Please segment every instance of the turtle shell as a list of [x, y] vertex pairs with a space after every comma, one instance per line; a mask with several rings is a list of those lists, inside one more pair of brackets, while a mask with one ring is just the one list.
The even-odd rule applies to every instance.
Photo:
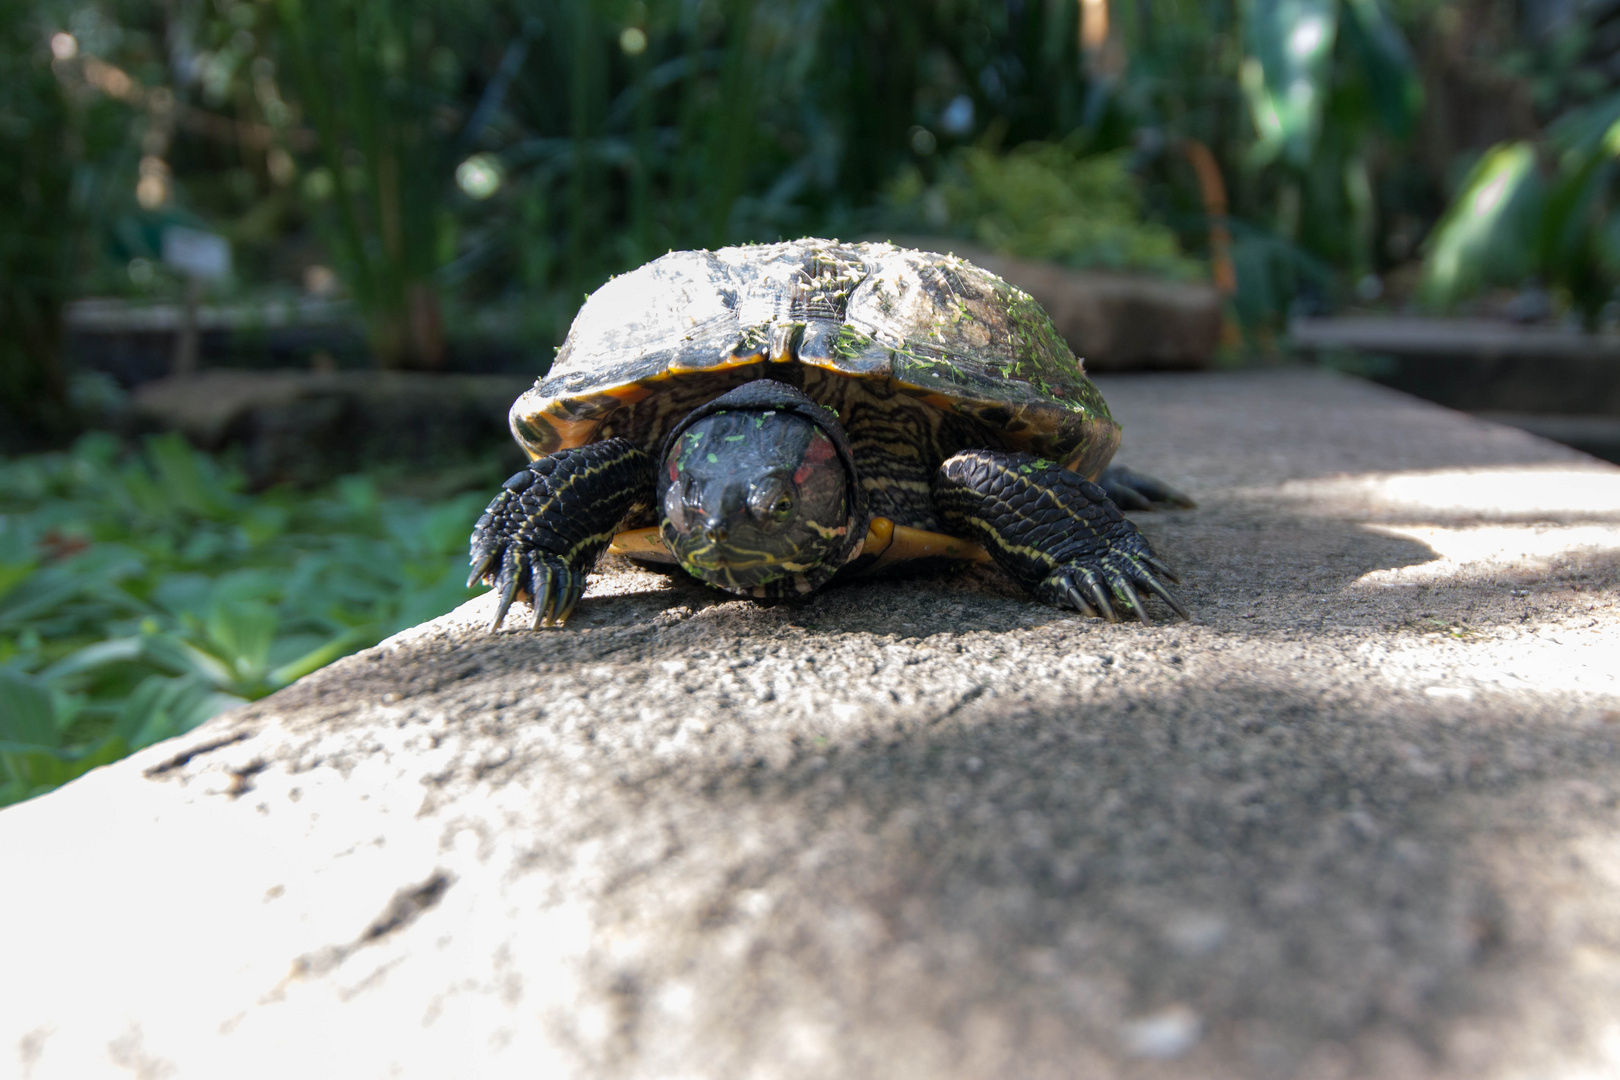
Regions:
[[839, 385], [854, 385], [868, 405], [936, 414], [924, 429], [939, 444], [922, 448], [940, 460], [969, 444], [1029, 451], [1093, 476], [1108, 464], [1120, 433], [1100, 395], [1036, 301], [998, 277], [955, 256], [866, 243], [808, 240], [670, 253], [601, 286], [582, 306], [550, 371], [515, 403], [509, 416], [514, 435], [531, 457], [622, 435], [655, 453], [670, 429], [690, 410], [754, 378], [771, 378], [798, 386], [837, 409]]

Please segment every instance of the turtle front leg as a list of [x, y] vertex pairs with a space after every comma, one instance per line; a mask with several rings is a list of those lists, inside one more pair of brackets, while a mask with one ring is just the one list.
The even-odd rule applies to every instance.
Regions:
[[652, 459], [626, 439], [616, 438], [546, 455], [506, 481], [475, 526], [471, 538], [469, 587], [481, 579], [493, 586], [500, 599], [491, 627], [498, 630], [515, 598], [528, 598], [534, 606], [534, 627], [563, 623], [580, 599], [590, 571], [623, 523], [650, 508], [655, 497]]
[[1100, 487], [1052, 462], [1025, 453], [993, 450], [968, 450], [947, 459], [936, 472], [932, 488], [936, 508], [948, 529], [978, 541], [1002, 569], [1044, 602], [1116, 620], [1116, 603], [1144, 623], [1151, 622], [1137, 589], [1154, 592], [1183, 618], [1189, 618], [1185, 607], [1158, 579], [1179, 580], [1155, 554], [1145, 537], [1121, 513]]

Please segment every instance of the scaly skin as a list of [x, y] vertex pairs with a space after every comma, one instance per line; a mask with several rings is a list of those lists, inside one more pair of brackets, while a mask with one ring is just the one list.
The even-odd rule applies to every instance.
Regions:
[[1178, 580], [1132, 523], [1123, 517], [1103, 489], [1054, 463], [1019, 452], [969, 449], [946, 460], [936, 472], [933, 488], [935, 504], [948, 530], [979, 541], [1001, 568], [1045, 603], [1116, 619], [1116, 602], [1144, 623], [1151, 622], [1137, 588], [1157, 593], [1182, 619], [1188, 617], [1184, 606], [1158, 579]]
[[481, 579], [494, 587], [500, 601], [490, 629], [499, 629], [514, 599], [527, 598], [534, 604], [534, 627], [564, 622], [581, 597], [590, 571], [624, 523], [649, 509], [654, 499], [654, 467], [650, 457], [626, 439], [618, 438], [545, 455], [505, 482], [476, 525], [471, 538], [469, 586]]

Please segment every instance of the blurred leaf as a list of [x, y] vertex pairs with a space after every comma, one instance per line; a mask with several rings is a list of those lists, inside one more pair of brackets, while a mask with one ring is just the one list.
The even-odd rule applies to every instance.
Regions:
[[14, 588], [37, 570], [39, 563], [32, 561], [26, 562], [0, 562], [0, 603], [4, 602], [6, 597]]
[[209, 613], [206, 629], [210, 652], [226, 662], [233, 674], [234, 685], [248, 687], [262, 679], [278, 620], [275, 610], [267, 604], [257, 601], [220, 598]]
[[1488, 283], [1517, 284], [1535, 269], [1535, 255], [1541, 247], [1540, 224], [1548, 193], [1537, 170], [1536, 149], [1526, 142], [1493, 146], [1469, 173], [1456, 199], [1431, 234], [1425, 259], [1423, 293], [1430, 302], [1446, 306]]
[[1410, 134], [1420, 114], [1423, 96], [1420, 75], [1410, 49], [1390, 13], [1379, 0], [1345, 0], [1345, 17], [1341, 21], [1341, 34], [1355, 59], [1384, 129], [1395, 136], [1403, 138]]
[[[1591, 155], [1603, 152], [1620, 120], [1620, 91], [1606, 96], [1586, 106], [1572, 110], [1556, 120], [1548, 129], [1549, 140], [1555, 149], [1566, 155], [1576, 155], [1573, 159], [1567, 158], [1560, 164], [1566, 167], [1578, 167], [1580, 161]], [[1616, 149], [1612, 144], [1608, 148], [1611, 153]]]
[[132, 637], [98, 642], [85, 646], [53, 664], [40, 673], [40, 677], [50, 682], [60, 682], [111, 664], [135, 662], [145, 658], [144, 638]]
[[178, 433], [169, 433], [149, 438], [145, 445], [146, 456], [168, 508], [204, 518], [223, 519], [234, 510], [232, 493], [209, 458], [195, 452]]
[[1597, 255], [1604, 273], [1610, 281], [1620, 281], [1620, 215], [1610, 214], [1603, 220], [1594, 237]]
[[1248, 56], [1241, 78], [1259, 140], [1253, 151], [1255, 161], [1265, 162], [1280, 156], [1299, 169], [1308, 165], [1319, 136], [1339, 18], [1339, 0], [1240, 0]]
[[0, 741], [0, 777], [10, 777], [0, 781], [0, 806], [35, 796], [67, 782], [99, 766], [110, 763], [128, 754], [131, 749], [121, 736], [109, 735], [87, 748], [75, 750], [13, 744]]
[[23, 625], [27, 621], [55, 608], [82, 592], [86, 583], [71, 573], [52, 566], [26, 577], [0, 600], [0, 627]]
[[286, 685], [342, 657], [375, 642], [377, 636], [369, 628], [361, 627], [340, 634], [313, 650], [269, 672], [265, 680], [271, 685], [278, 688]]
[[219, 693], [205, 680], [196, 676], [174, 678], [154, 675], [144, 679], [124, 704], [114, 724], [114, 733], [128, 744], [131, 751], [189, 731], [221, 712], [246, 702], [242, 698]]
[[38, 680], [6, 667], [0, 667], [0, 742], [54, 747], [58, 740], [55, 703], [47, 686]]

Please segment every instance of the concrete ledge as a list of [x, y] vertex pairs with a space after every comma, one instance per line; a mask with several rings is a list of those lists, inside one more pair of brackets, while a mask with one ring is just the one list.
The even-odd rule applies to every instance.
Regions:
[[478, 456], [511, 456], [515, 468], [524, 458], [512, 443], [506, 417], [512, 401], [534, 381], [526, 376], [366, 372], [254, 371], [219, 369], [159, 379], [139, 386], [132, 396], [133, 422], [142, 429], [177, 430], [206, 449], [239, 448], [250, 481], [259, 487], [278, 481], [315, 483], [381, 463], [439, 469]]
[[1482, 412], [1474, 414], [1482, 419], [1522, 429], [1531, 433], [1572, 447], [1611, 462], [1620, 462], [1620, 416], [1501, 412]]
[[1373, 358], [1365, 373], [1384, 384], [1460, 410], [1620, 416], [1620, 333], [1587, 333], [1569, 326], [1527, 326], [1492, 320], [1394, 316], [1294, 319], [1289, 326], [1290, 341], [1298, 349], [1319, 354], [1356, 352]]
[[783, 1077], [1581, 1077], [1620, 1069], [1620, 645], [1620, 470], [1524, 434], [1324, 373], [1122, 377], [1101, 385], [1126, 426], [1125, 459], [1196, 495], [1200, 509], [1138, 519], [1184, 578], [1192, 625], [1110, 626], [1032, 605], [989, 569], [831, 589], [803, 604], [762, 607], [621, 567], [600, 574], [567, 630], [486, 634], [486, 598], [35, 802], [0, 812], [7, 978], [0, 980], [0, 1071], [30, 1076]]

